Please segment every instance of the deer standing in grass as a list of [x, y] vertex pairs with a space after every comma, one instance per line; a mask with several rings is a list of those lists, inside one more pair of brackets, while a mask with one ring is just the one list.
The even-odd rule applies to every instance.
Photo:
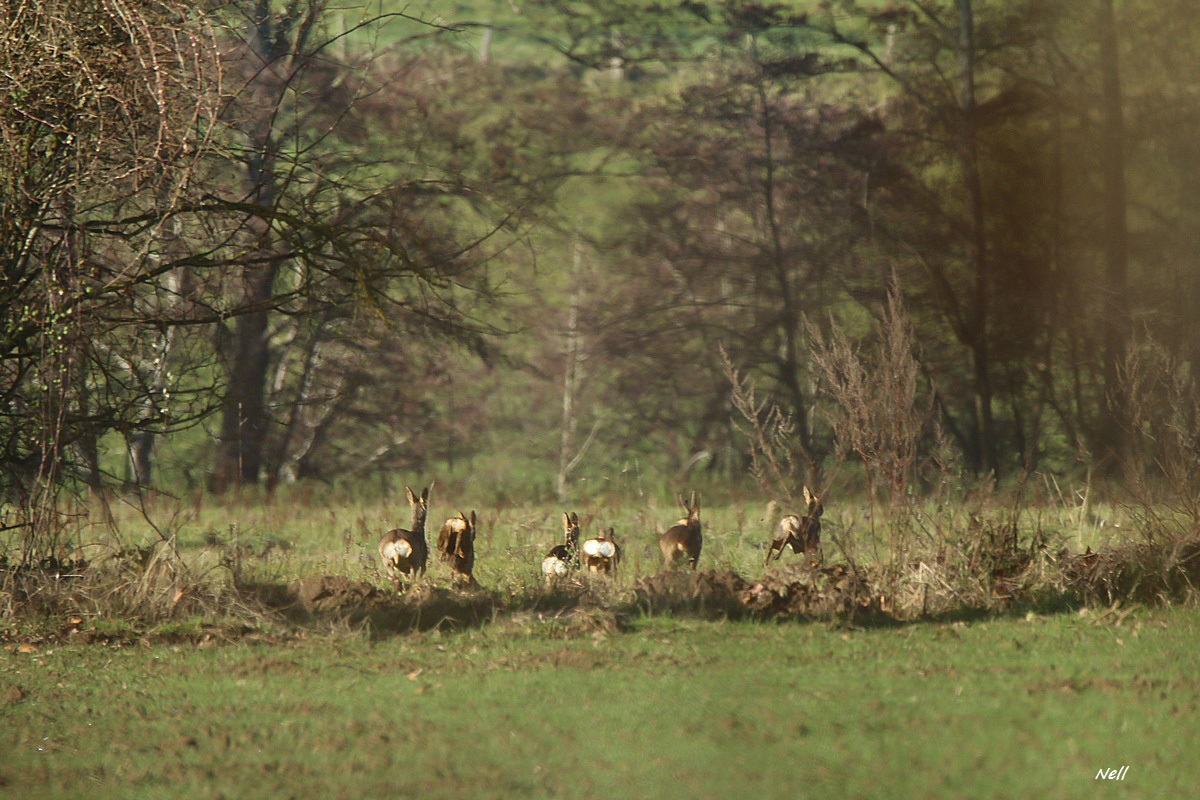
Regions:
[[551, 548], [542, 563], [542, 570], [549, 585], [557, 579], [565, 576], [572, 570], [579, 566], [579, 541], [580, 531], [577, 513], [563, 513], [564, 532], [564, 543]]
[[658, 537], [658, 542], [664, 558], [665, 566], [669, 568], [675, 566], [678, 562], [686, 560], [690, 564], [692, 571], [696, 570], [703, 543], [700, 515], [700, 505], [693, 491], [690, 503], [680, 496], [680, 501], [687, 513], [686, 517], [681, 519], [672, 527]]
[[769, 564], [773, 557], [778, 560], [782, 555], [784, 548], [790, 546], [795, 554], [805, 553], [812, 565], [820, 562], [820, 518], [823, 513], [823, 505], [818, 497], [812, 494], [807, 486], [803, 486], [803, 493], [807, 508], [806, 516], [786, 515], [781, 519], [777, 533], [770, 543], [764, 565]]
[[621, 557], [621, 549], [615, 538], [614, 530], [611, 526], [607, 531], [602, 530], [596, 538], [586, 540], [581, 546], [582, 562], [589, 572], [612, 574], [617, 570]]
[[476, 514], [473, 510], [469, 517], [460, 511], [458, 516], [446, 520], [440, 531], [437, 544], [442, 560], [449, 565], [454, 579], [470, 586], [477, 585], [473, 576], [473, 568], [475, 559], [474, 546], [476, 531]]
[[429, 487], [424, 488], [420, 496], [416, 496], [410, 488], [406, 487], [406, 492], [412, 511], [412, 520], [409, 529], [393, 529], [384, 534], [379, 543], [378, 548], [385, 570], [397, 583], [397, 589], [405, 576], [411, 581], [415, 580], [418, 573], [423, 576], [426, 570], [428, 555], [428, 549], [425, 533]]

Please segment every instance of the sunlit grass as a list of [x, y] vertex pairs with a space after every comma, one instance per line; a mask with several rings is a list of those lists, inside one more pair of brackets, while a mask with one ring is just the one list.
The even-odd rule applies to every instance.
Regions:
[[[166, 539], [195, 571], [222, 581], [229, 576], [219, 565], [235, 562], [242, 577], [283, 583], [315, 574], [334, 574], [385, 586], [375, 546], [384, 531], [409, 523], [409, 509], [401, 491], [388, 497], [354, 496], [302, 488], [286, 488], [269, 498], [249, 493], [239, 498], [149, 496], [143, 501], [131, 496], [110, 498], [105, 509], [93, 504], [77, 517], [89, 521], [73, 533], [85, 557], [99, 561], [123, 548], [143, 547]], [[655, 537], [684, 513], [663, 492], [631, 497], [607, 494], [574, 504], [519, 504], [476, 497], [453, 486], [434, 483], [426, 535], [434, 543], [442, 521], [460, 511], [477, 511], [479, 518], [476, 575], [483, 587], [507, 594], [522, 592], [541, 584], [540, 563], [546, 551], [560, 540], [562, 511], [579, 512], [585, 537], [612, 526], [623, 549], [623, 563], [615, 584], [628, 591], [639, 578], [659, 572], [661, 564]], [[972, 513], [996, 520], [1016, 519], [1021, 536], [1043, 535], [1051, 555], [1063, 546], [1078, 552], [1124, 539], [1132, 533], [1122, 508], [1092, 504], [1085, 508], [1056, 502], [1014, 506], [998, 499], [971, 505], [927, 502], [912, 511], [915, 543], [960, 534], [970, 526]], [[784, 509], [747, 492], [742, 500], [721, 496], [710, 505], [701, 494], [705, 543], [700, 565], [735, 572], [750, 579], [762, 573], [766, 542]], [[887, 558], [886, 520], [862, 498], [828, 497], [823, 522], [826, 559], [843, 561], [847, 553], [858, 562], [870, 564]], [[448, 584], [448, 576], [434, 558], [428, 578], [436, 584]]]
[[1138, 612], [1118, 627], [1076, 615], [997, 619], [854, 631], [820, 625], [710, 622], [641, 617], [625, 632], [563, 639], [554, 626], [537, 618], [451, 633], [410, 634], [374, 642], [354, 635], [275, 645], [125, 648], [60, 646], [6, 657], [1, 666], [6, 692], [0, 780], [7, 796], [238, 797], [328, 796], [517, 797], [1095, 797], [1099, 768], [1131, 765], [1122, 794], [1150, 797], [1185, 797], [1200, 733], [1193, 722], [1200, 691], [1191, 668], [1200, 618], [1195, 610]]

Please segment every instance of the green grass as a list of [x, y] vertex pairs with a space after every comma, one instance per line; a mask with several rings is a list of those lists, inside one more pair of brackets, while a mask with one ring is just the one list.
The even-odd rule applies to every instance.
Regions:
[[[366, 636], [345, 635], [278, 644], [128, 647], [57, 646], [34, 653], [9, 653], [0, 664], [4, 723], [0, 736], [0, 783], [5, 797], [654, 797], [658, 798], [805, 797], [1182, 797], [1192, 789], [1200, 731], [1194, 724], [1200, 691], [1193, 664], [1200, 617], [1196, 610], [1139, 611], [1116, 626], [1076, 615], [994, 619], [848, 631], [817, 625], [636, 618], [626, 632], [562, 638], [562, 627], [531, 616], [455, 633], [412, 634], [373, 642]], [[1130, 765], [1122, 785], [1097, 782], [1097, 769]]]
[[[93, 509], [77, 513], [95, 523], [78, 531], [82, 541], [107, 543], [84, 548], [84, 555], [93, 561], [120, 546], [149, 544], [163, 535], [173, 536], [184, 558], [201, 570], [210, 569], [232, 549], [239, 549], [246, 578], [285, 581], [322, 572], [383, 584], [376, 547], [380, 534], [393, 527], [409, 525], [410, 514], [401, 486], [387, 499], [315, 493], [307, 488], [284, 490], [267, 503], [248, 496], [244, 502], [216, 502], [210, 497], [180, 501], [157, 497], [146, 509], [157, 531], [128, 500], [109, 504], [121, 541], [112, 542], [104, 516]], [[476, 576], [485, 587], [506, 592], [540, 584], [540, 557], [562, 538], [561, 515], [566, 509], [579, 512], [585, 538], [612, 525], [624, 550], [624, 567], [617, 586], [627, 590], [641, 576], [657, 573], [661, 562], [653, 535], [674, 523], [684, 513], [665, 492], [637, 496], [631, 493], [598, 494], [564, 506], [496, 501], [484, 493], [438, 483], [431, 494], [427, 538], [433, 542], [443, 521], [460, 510], [479, 513]], [[797, 509], [767, 508], [767, 502], [755, 498], [729, 499], [714, 491], [701, 493], [705, 542], [701, 566], [733, 570], [750, 579], [762, 573], [763, 548], [780, 516]], [[1027, 505], [1019, 517], [1019, 527], [1025, 537], [1040, 528], [1047, 534], [1053, 552], [1063, 544], [1081, 553], [1087, 545], [1098, 549], [1115, 535], [1128, 536], [1129, 524], [1120, 508], [1090, 506], [1087, 514], [1065, 504]], [[832, 537], [839, 537], [861, 561], [871, 562], [887, 548], [882, 532], [873, 537], [869, 511], [860, 500], [830, 497], [822, 521], [829, 555], [841, 560]], [[924, 529], [965, 530], [970, 522], [965, 508], [929, 508], [921, 517]], [[1009, 520], [1011, 512], [997, 500], [978, 510], [996, 523]], [[444, 584], [448, 578], [436, 562], [430, 569], [431, 580]]]

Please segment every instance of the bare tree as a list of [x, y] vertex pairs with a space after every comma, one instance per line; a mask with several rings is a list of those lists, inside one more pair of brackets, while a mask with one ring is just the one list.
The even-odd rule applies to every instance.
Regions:
[[0, 440], [4, 493], [24, 510], [22, 558], [36, 558], [57, 549], [56, 496], [63, 483], [77, 476], [93, 484], [100, 479], [96, 443], [103, 431], [165, 429], [190, 422], [203, 402], [188, 362], [167, 357], [156, 344], [162, 331], [185, 321], [175, 311], [146, 301], [154, 295], [177, 296], [176, 275], [205, 261], [204, 256], [164, 246], [164, 230], [190, 212], [195, 177], [215, 123], [219, 77], [213, 32], [182, 3], [123, 0], [100, 5], [53, 0], [4, 3], [0, 20], [0, 164], [0, 315], [3, 319], [0, 347]]

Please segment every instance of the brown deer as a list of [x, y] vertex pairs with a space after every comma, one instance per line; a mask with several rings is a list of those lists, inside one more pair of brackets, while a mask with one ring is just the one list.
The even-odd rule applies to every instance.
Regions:
[[437, 544], [442, 560], [449, 565], [454, 579], [470, 586], [477, 585], [473, 576], [473, 568], [475, 559], [474, 546], [476, 531], [476, 514], [473, 510], [469, 517], [460, 511], [458, 516], [446, 520], [440, 531]]
[[764, 565], [769, 564], [773, 557], [778, 560], [782, 555], [784, 548], [790, 546], [795, 554], [804, 553], [814, 565], [821, 561], [820, 538], [820, 518], [823, 513], [823, 505], [817, 496], [812, 494], [807, 486], [803, 486], [804, 501], [808, 504], [806, 516], [786, 515], [781, 519], [777, 533], [770, 543]]
[[686, 517], [678, 520], [676, 524], [658, 537], [658, 542], [664, 558], [665, 565], [669, 568], [684, 560], [690, 564], [692, 571], [696, 570], [703, 543], [700, 515], [700, 505], [693, 491], [690, 503], [680, 496], [680, 501], [687, 513]]
[[621, 549], [615, 538], [614, 529], [611, 527], [606, 530], [602, 530], [597, 537], [584, 541], [581, 546], [582, 560], [583, 565], [589, 572], [611, 574], [616, 573], [621, 557]]
[[553, 547], [544, 558], [542, 564], [542, 571], [546, 578], [548, 584], [552, 583], [558, 578], [564, 577], [572, 570], [579, 567], [579, 541], [580, 531], [577, 513], [563, 513], [564, 532], [564, 543]]
[[393, 529], [384, 534], [379, 542], [378, 548], [385, 570], [396, 581], [398, 589], [401, 585], [403, 575], [411, 581], [416, 579], [418, 573], [423, 576], [426, 570], [428, 555], [428, 549], [425, 533], [429, 487], [424, 488], [420, 497], [416, 496], [410, 488], [406, 487], [406, 492], [412, 511], [412, 520], [409, 529]]

